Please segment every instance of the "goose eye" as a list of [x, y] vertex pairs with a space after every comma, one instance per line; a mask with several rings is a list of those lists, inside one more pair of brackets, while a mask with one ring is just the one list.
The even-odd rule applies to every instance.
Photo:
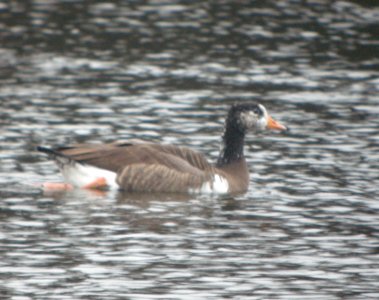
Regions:
[[256, 115], [261, 116], [262, 114], [262, 112], [259, 107], [256, 107], [256, 109], [255, 107], [253, 111]]

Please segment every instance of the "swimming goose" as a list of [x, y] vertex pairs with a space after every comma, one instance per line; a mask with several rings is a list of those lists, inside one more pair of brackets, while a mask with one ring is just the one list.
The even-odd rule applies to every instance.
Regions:
[[245, 134], [248, 130], [261, 131], [266, 129], [279, 130], [286, 130], [284, 126], [272, 119], [262, 104], [233, 104], [226, 117], [221, 150], [216, 164], [210, 164], [202, 154], [185, 147], [144, 142], [124, 141], [107, 144], [82, 144], [52, 149], [39, 146], [37, 150], [45, 153], [55, 160], [64, 176], [66, 182], [64, 187], [105, 188], [115, 188], [127, 191], [140, 192], [168, 192], [191, 193], [210, 193], [221, 194], [246, 192], [249, 184], [249, 174], [243, 151]]

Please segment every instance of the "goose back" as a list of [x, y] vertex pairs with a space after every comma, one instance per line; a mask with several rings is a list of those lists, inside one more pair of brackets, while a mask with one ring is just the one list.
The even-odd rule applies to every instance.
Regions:
[[91, 165], [96, 167], [114, 172], [118, 172], [122, 168], [137, 164], [150, 165], [162, 165], [181, 172], [194, 172], [210, 170], [213, 168], [202, 154], [185, 147], [181, 147], [170, 145], [165, 145], [150, 143], [117, 142], [109, 144], [81, 144], [65, 147], [57, 148], [53, 150], [78, 162]]

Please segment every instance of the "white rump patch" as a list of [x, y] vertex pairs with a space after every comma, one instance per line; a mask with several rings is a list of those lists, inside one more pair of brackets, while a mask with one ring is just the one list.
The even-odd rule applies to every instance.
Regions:
[[220, 175], [216, 174], [215, 174], [212, 181], [205, 182], [200, 188], [194, 189], [190, 189], [189, 192], [191, 193], [212, 194], [223, 194], [228, 193], [229, 187], [229, 185], [226, 179]]
[[63, 166], [62, 170], [61, 170], [66, 182], [71, 184], [77, 187], [83, 187], [94, 182], [97, 178], [103, 178], [106, 180], [107, 184], [110, 188], [117, 188], [119, 187], [116, 181], [116, 173], [86, 164], [74, 163], [76, 164], [68, 164]]

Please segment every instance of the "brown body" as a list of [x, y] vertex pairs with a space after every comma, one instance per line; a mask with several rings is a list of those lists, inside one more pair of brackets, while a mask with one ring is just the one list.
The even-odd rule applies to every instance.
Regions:
[[82, 144], [56, 149], [54, 151], [73, 161], [85, 165], [89, 165], [116, 173], [117, 175], [116, 181], [120, 188], [127, 191], [168, 192], [180, 192], [200, 189], [202, 185], [208, 182], [212, 182], [215, 175], [218, 174], [227, 180], [229, 187], [228, 192], [231, 193], [243, 192], [247, 190], [249, 181], [249, 175], [247, 166], [244, 157], [234, 163], [218, 168], [208, 162], [204, 156], [200, 153], [187, 148], [178, 146], [149, 143], [145, 143], [138, 141], [129, 141], [109, 144]]

